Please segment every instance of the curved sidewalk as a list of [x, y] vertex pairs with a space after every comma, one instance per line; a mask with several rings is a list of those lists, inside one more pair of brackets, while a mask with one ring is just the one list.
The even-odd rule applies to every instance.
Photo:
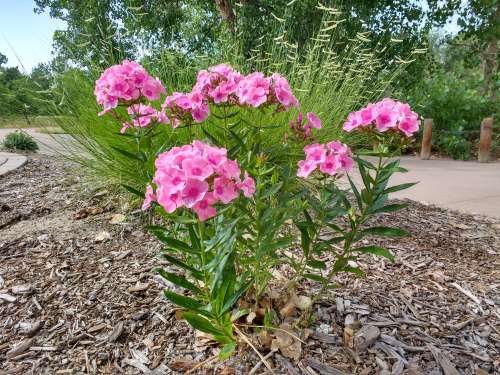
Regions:
[[0, 176], [7, 174], [23, 166], [28, 161], [26, 156], [13, 153], [0, 152]]
[[[448, 159], [438, 159], [422, 160], [417, 157], [403, 156], [401, 160], [401, 165], [409, 170], [408, 173], [397, 173], [391, 178], [390, 185], [395, 185], [410, 182], [418, 182], [418, 184], [406, 190], [391, 194], [390, 198], [405, 198], [467, 213], [484, 215], [494, 218], [500, 219], [500, 162], [480, 163], [476, 161], [460, 161]], [[356, 170], [353, 175], [357, 185], [362, 181]]]

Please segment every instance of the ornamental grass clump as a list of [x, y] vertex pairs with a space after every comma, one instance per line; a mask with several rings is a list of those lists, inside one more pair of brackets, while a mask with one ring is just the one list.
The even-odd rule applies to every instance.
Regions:
[[[388, 194], [411, 187], [411, 183], [389, 187], [389, 179], [396, 172], [405, 172], [397, 160], [392, 161], [387, 142], [403, 144], [418, 128], [418, 116], [405, 104], [386, 99], [350, 114], [344, 126], [349, 131], [362, 131], [378, 145], [373, 151], [355, 151], [339, 140], [317, 141], [318, 133], [325, 125], [318, 115], [302, 107], [284, 76], [254, 72], [244, 75], [224, 63], [200, 72], [190, 92], [167, 95], [161, 107], [144, 95], [115, 95], [117, 101], [97, 95], [109, 117], [127, 125], [125, 134], [116, 134], [124, 140], [133, 137], [137, 146], [137, 153], [122, 152], [133, 160], [141, 160], [152, 169], [147, 171], [149, 179], [140, 192], [127, 186], [144, 200], [142, 208], [162, 216], [161, 224], [148, 227], [164, 245], [162, 256], [171, 265], [170, 272], [158, 267], [157, 272], [167, 280], [183, 289], [182, 293], [165, 290], [165, 297], [182, 309], [180, 315], [194, 328], [209, 334], [223, 346], [219, 356], [222, 360], [230, 356], [241, 342], [256, 348], [252, 343], [256, 331], [283, 332], [296, 339], [299, 330], [315, 322], [314, 304], [331, 290], [336, 276], [343, 271], [361, 277], [365, 274], [356, 261], [363, 253], [381, 256], [393, 261], [394, 257], [386, 248], [369, 244], [372, 237], [401, 237], [409, 234], [396, 227], [370, 226], [369, 219], [379, 214], [402, 209], [407, 205], [388, 202]], [[152, 137], [162, 137], [165, 126], [173, 132], [184, 132], [174, 145], [162, 147], [151, 154], [150, 141]], [[252, 123], [252, 114], [257, 110], [277, 120], [271, 125]], [[294, 111], [295, 122], [280, 121], [280, 112]], [[302, 282], [307, 279], [315, 283], [314, 290], [305, 290]], [[124, 89], [129, 76], [122, 76], [123, 82], [112, 81], [113, 85]], [[280, 138], [266, 139], [269, 132], [281, 132]], [[208, 113], [216, 115], [220, 122], [210, 124]], [[275, 344], [285, 356], [290, 353], [275, 340]], [[350, 190], [338, 183], [341, 178], [348, 181]], [[285, 280], [276, 278], [276, 272], [285, 272]], [[355, 163], [360, 176], [359, 181], [355, 177]], [[375, 164], [364, 156], [376, 157]], [[302, 150], [299, 155], [292, 155], [296, 149]]]

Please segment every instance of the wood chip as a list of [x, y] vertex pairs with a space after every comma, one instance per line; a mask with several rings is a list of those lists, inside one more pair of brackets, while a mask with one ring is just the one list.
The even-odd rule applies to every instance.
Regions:
[[23, 353], [31, 347], [34, 340], [30, 338], [22, 341], [13, 347], [12, 349], [8, 351], [6, 355], [7, 359], [11, 359]]
[[124, 322], [119, 322], [114, 328], [113, 330], [107, 338], [106, 341], [110, 342], [114, 342], [115, 341], [119, 338], [122, 333], [124, 329]]
[[380, 334], [380, 329], [374, 326], [370, 325], [364, 325], [359, 331], [355, 333], [353, 340], [354, 348], [358, 353], [362, 352], [366, 350], [379, 338]]
[[302, 360], [302, 361], [305, 365], [310, 367], [318, 372], [323, 375], [348, 375], [348, 374], [338, 369], [315, 360], [311, 358], [307, 358]]
[[444, 375], [460, 375], [460, 373], [449, 359], [444, 353], [444, 352], [437, 348], [432, 345], [428, 344], [427, 346], [431, 352], [436, 361], [442, 369], [444, 373]]
[[134, 286], [128, 288], [127, 290], [131, 293], [144, 291], [148, 289], [149, 287], [149, 283], [139, 283]]
[[4, 300], [10, 303], [14, 303], [17, 299], [17, 298], [11, 295], [4, 293], [0, 293], [0, 300]]

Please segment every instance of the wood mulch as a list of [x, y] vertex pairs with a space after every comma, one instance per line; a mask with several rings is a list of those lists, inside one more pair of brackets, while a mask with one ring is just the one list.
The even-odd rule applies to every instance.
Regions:
[[[0, 374], [177, 374], [195, 368], [194, 373], [219, 374], [258, 374], [271, 373], [252, 349], [242, 344], [237, 355], [223, 363], [208, 360], [219, 350], [206, 336], [195, 333], [185, 322], [176, 319], [176, 308], [162, 297], [162, 290], [169, 286], [151, 270], [158, 265], [168, 266], [157, 257], [160, 244], [140, 227], [140, 212], [127, 212], [126, 216], [116, 213], [120, 204], [113, 198], [99, 192], [92, 194], [82, 193], [82, 181], [78, 174], [67, 172], [68, 164], [39, 156], [33, 156], [25, 167], [0, 179]], [[367, 277], [340, 276], [338, 289], [314, 308], [316, 319], [308, 330], [297, 332], [301, 339], [273, 333], [274, 340], [290, 341], [290, 347], [267, 345], [261, 334], [247, 332], [248, 336], [275, 374], [414, 374], [500, 374], [500, 220], [462, 214], [411, 202], [410, 208], [398, 213], [384, 215], [377, 220], [377, 224], [403, 227], [414, 234], [409, 238], [378, 241], [396, 254], [396, 263], [390, 263], [367, 255], [360, 263], [367, 272]], [[317, 286], [307, 283], [299, 294], [312, 296]]]

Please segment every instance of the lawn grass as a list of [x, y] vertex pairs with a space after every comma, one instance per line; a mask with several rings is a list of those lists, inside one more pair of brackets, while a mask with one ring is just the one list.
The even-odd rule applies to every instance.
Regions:
[[50, 134], [62, 134], [67, 133], [58, 126], [58, 121], [60, 121], [63, 116], [51, 116], [44, 115], [40, 116], [28, 116], [29, 124], [25, 117], [19, 116], [0, 117], [0, 129], [16, 129], [37, 128], [39, 133]]
[[14, 128], [18, 129], [27, 128], [47, 128], [49, 129], [57, 127], [57, 120], [56, 116], [48, 116], [44, 115], [38, 116], [28, 116], [29, 124], [25, 117], [18, 115], [19, 116], [0, 117], [0, 128]]

